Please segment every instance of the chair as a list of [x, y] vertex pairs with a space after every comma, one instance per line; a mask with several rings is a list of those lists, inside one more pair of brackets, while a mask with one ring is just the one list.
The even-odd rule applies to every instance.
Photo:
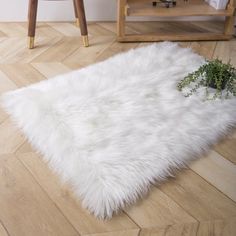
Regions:
[[[75, 14], [76, 20], [76, 25], [80, 27], [81, 35], [82, 35], [83, 43], [85, 47], [89, 46], [88, 36], [87, 25], [84, 7], [84, 3], [83, 0], [73, 0]], [[29, 0], [28, 15], [28, 34], [29, 44], [28, 42], [29, 49], [35, 48], [34, 47], [34, 43], [36, 26], [37, 10], [38, 4], [38, 0]]]

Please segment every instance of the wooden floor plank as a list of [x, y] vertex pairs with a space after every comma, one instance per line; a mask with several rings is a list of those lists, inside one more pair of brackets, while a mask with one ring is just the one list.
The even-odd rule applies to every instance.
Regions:
[[37, 150], [33, 150], [33, 148], [30, 143], [26, 140], [16, 151], [16, 154], [24, 153], [33, 152]]
[[192, 223], [193, 224], [183, 224], [182, 227], [171, 226], [166, 229], [159, 230], [155, 229], [142, 229], [140, 235], [138, 236], [235, 236], [236, 232], [236, 225], [235, 218], [231, 218], [233, 219], [223, 220], [218, 220], [206, 221], [200, 222], [196, 224]]
[[97, 37], [90, 37], [90, 45], [92, 46], [85, 48], [86, 47], [81, 47], [78, 49], [73, 53], [63, 60], [63, 63], [69, 67], [73, 69], [77, 69], [81, 67], [84, 67], [88, 65], [93, 64], [98, 56], [115, 41], [115, 37], [113, 36], [101, 36]]
[[5, 92], [10, 91], [8, 90], [13, 90], [17, 88], [16, 84], [11, 81], [13, 80], [10, 80], [0, 69], [0, 95], [4, 93]]
[[0, 61], [0, 63], [6, 64], [15, 63], [29, 63], [34, 59], [39, 56], [50, 48], [52, 47], [59, 42], [61, 38], [57, 37], [53, 38], [37, 37], [35, 40], [35, 46], [34, 50], [30, 50], [27, 45], [26, 42], [25, 38], [19, 40], [22, 40], [22, 44], [21, 46], [17, 46], [17, 49], [13, 50], [12, 49], [9, 54], [9, 51], [6, 57], [5, 55]]
[[4, 111], [2, 107], [0, 105], [0, 124], [8, 118], [8, 114]]
[[0, 38], [7, 37], [7, 35], [1, 31], [0, 32], [0, 37], [2, 37]]
[[139, 229], [134, 229], [132, 230], [116, 231], [104, 233], [101, 233], [89, 234], [83, 236], [139, 236]]
[[0, 52], [0, 63], [5, 63], [5, 59], [6, 59], [12, 56], [10, 55], [15, 55], [19, 50], [26, 49], [26, 43], [25, 39], [16, 37], [10, 37], [12, 38], [7, 38], [7, 40], [3, 40], [1, 43]]
[[191, 170], [185, 170], [180, 173], [178, 173], [175, 179], [171, 179], [167, 182], [158, 187], [192, 216], [199, 221], [209, 221], [213, 219], [229, 219], [236, 216], [236, 203], [234, 202], [202, 178]]
[[131, 220], [123, 213], [113, 217], [111, 221], [102, 221], [97, 219], [92, 215], [87, 212], [87, 210], [83, 209], [80, 202], [76, 200], [71, 191], [68, 187], [61, 185], [59, 180], [47, 167], [39, 158], [36, 154], [32, 153], [27, 153], [23, 154], [18, 154], [18, 158], [22, 161], [29, 171], [30, 171], [37, 181], [48, 194], [50, 197], [61, 210], [74, 227], [76, 228], [81, 235], [110, 232], [124, 230], [135, 230], [139, 229], [135, 223]]
[[0, 173], [1, 177], [0, 186], [0, 217], [11, 236], [22, 236], [29, 235], [40, 236], [44, 235], [57, 236], [59, 235], [72, 236], [80, 235], [72, 226], [39, 186], [32, 177], [32, 176], [19, 161], [14, 155], [0, 156]]
[[[3, 73], [0, 69], [0, 97], [3, 93], [16, 88], [16, 85]], [[0, 105], [0, 124], [8, 118], [8, 114], [4, 111], [2, 107]]]
[[45, 77], [29, 64], [21, 64], [17, 63], [15, 64], [0, 64], [0, 70], [18, 87], [26, 86], [27, 85], [38, 82], [45, 79]]
[[227, 63], [230, 59], [231, 65], [232, 63], [235, 67], [236, 65], [236, 41], [234, 40], [227, 42], [221, 41], [223, 42], [217, 42], [217, 43], [213, 57], [216, 58], [220, 58], [223, 62]]
[[[57, 38], [59, 39], [65, 36], [64, 34], [58, 31], [54, 28], [48, 24], [44, 22], [37, 22], [36, 34], [37, 34], [36, 40], [41, 37], [46, 38], [49, 40], [55, 39]], [[27, 28], [27, 24], [26, 22], [26, 26]], [[37, 43], [36, 46], [38, 46]]]
[[90, 35], [93, 36], [109, 36], [113, 35], [116, 36], [116, 33], [106, 28], [99, 24], [89, 23], [88, 26], [89, 37]]
[[[200, 159], [194, 162], [190, 165], [190, 168], [196, 173], [213, 185], [222, 192], [230, 198], [236, 202], [236, 165], [224, 158], [224, 157], [213, 151], [211, 151], [207, 156]], [[235, 185], [235, 188], [231, 187]]]
[[3, 154], [13, 153], [25, 142], [25, 138], [21, 132], [17, 129], [10, 119], [6, 119], [5, 121], [0, 124], [0, 155]]
[[208, 221], [204, 222], [200, 222], [197, 232], [196, 236], [222, 236], [235, 236], [236, 234], [236, 218], [231, 218], [233, 219], [222, 220]]
[[196, 235], [198, 228], [199, 223], [198, 222], [196, 223], [189, 223], [173, 225], [169, 225], [169, 226], [163, 229], [153, 228], [148, 228], [141, 229], [140, 235], [138, 236], [186, 236], [196, 236]]
[[129, 209], [125, 211], [141, 228], [145, 228], [147, 233], [149, 228], [151, 233], [155, 230], [166, 230], [172, 226], [175, 225], [176, 230], [178, 226], [182, 229], [184, 224], [198, 224], [197, 220], [187, 213], [170, 198], [165, 194], [158, 189], [153, 187], [147, 197], [140, 201]]
[[1, 32], [3, 32], [6, 36], [11, 37], [25, 37], [27, 34], [27, 30], [25, 26], [28, 24], [17, 23], [15, 22], [7, 22], [9, 23], [0, 22], [0, 26]]
[[71, 37], [77, 37], [79, 41], [80, 36], [81, 36], [79, 27], [77, 27], [74, 23], [66, 22], [62, 22], [59, 24], [55, 22], [50, 22], [46, 24], [48, 25], [54, 29], [59, 32], [64, 36]]
[[82, 44], [81, 39], [78, 37], [63, 37], [51, 47], [50, 47], [45, 51], [41, 54], [33, 59], [32, 62], [59, 62], [61, 61], [78, 49]]
[[122, 44], [115, 41], [107, 48], [95, 59], [96, 61], [97, 62], [105, 60], [119, 53], [122, 53], [134, 48], [138, 47], [139, 45], [139, 43], [136, 43]]
[[215, 151], [216, 151], [225, 158], [227, 159], [236, 165], [236, 137], [232, 138], [230, 138], [226, 139], [218, 144], [214, 147]]
[[97, 22], [98, 25], [103, 27], [104, 28], [108, 30], [114, 34], [116, 35], [117, 30], [117, 26], [115, 22]]
[[51, 78], [58, 75], [66, 73], [71, 71], [72, 70], [63, 64], [59, 62], [55, 62], [47, 63], [43, 62], [41, 63], [32, 63], [31, 65], [42, 74], [47, 78]]
[[192, 42], [190, 45], [190, 46], [193, 50], [195, 52], [199, 54], [207, 59], [211, 59], [213, 55], [216, 45], [216, 42]]
[[9, 235], [4, 227], [0, 221], [0, 235], [3, 236], [9, 236]]

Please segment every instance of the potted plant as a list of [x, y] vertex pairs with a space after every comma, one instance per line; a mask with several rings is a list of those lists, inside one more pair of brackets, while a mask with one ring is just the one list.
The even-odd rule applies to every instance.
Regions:
[[210, 88], [214, 89], [213, 99], [220, 98], [228, 98], [231, 96], [236, 96], [236, 69], [228, 61], [227, 65], [218, 59], [210, 61], [206, 61], [206, 63], [199, 67], [199, 69], [193, 72], [188, 74], [185, 78], [178, 83], [177, 87], [179, 91], [183, 91], [184, 88], [188, 90], [184, 95], [187, 97], [191, 96], [194, 93], [201, 87], [206, 87], [206, 96], [209, 100], [209, 90]]

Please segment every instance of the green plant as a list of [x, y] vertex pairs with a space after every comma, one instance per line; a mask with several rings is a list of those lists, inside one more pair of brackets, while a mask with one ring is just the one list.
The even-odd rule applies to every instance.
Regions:
[[206, 61], [206, 63], [199, 67], [199, 69], [193, 72], [188, 74], [184, 79], [179, 82], [177, 86], [178, 90], [181, 91], [185, 88], [189, 88], [189, 91], [184, 95], [187, 97], [191, 96], [194, 93], [201, 87], [206, 87], [206, 96], [209, 100], [209, 88], [215, 88], [214, 94], [212, 98], [214, 99], [219, 98], [229, 98], [231, 95], [236, 96], [236, 69], [228, 61], [227, 65], [218, 59], [210, 61]]

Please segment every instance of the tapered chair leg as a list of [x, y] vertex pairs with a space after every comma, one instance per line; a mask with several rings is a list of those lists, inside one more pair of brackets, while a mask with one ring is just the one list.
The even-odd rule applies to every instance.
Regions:
[[28, 45], [29, 49], [35, 48], [34, 47], [35, 32], [36, 26], [37, 10], [38, 4], [38, 0], [29, 0], [28, 13], [28, 41], [29, 39]]
[[76, 0], [73, 0], [74, 12], [76, 20], [75, 23], [78, 28], [79, 26], [79, 21], [77, 9], [76, 2]]
[[75, 3], [77, 10], [77, 12], [79, 20], [80, 28], [83, 41], [83, 43], [85, 47], [89, 46], [88, 33], [87, 29], [87, 25], [85, 13], [84, 4], [83, 0], [75, 0], [76, 4]]

